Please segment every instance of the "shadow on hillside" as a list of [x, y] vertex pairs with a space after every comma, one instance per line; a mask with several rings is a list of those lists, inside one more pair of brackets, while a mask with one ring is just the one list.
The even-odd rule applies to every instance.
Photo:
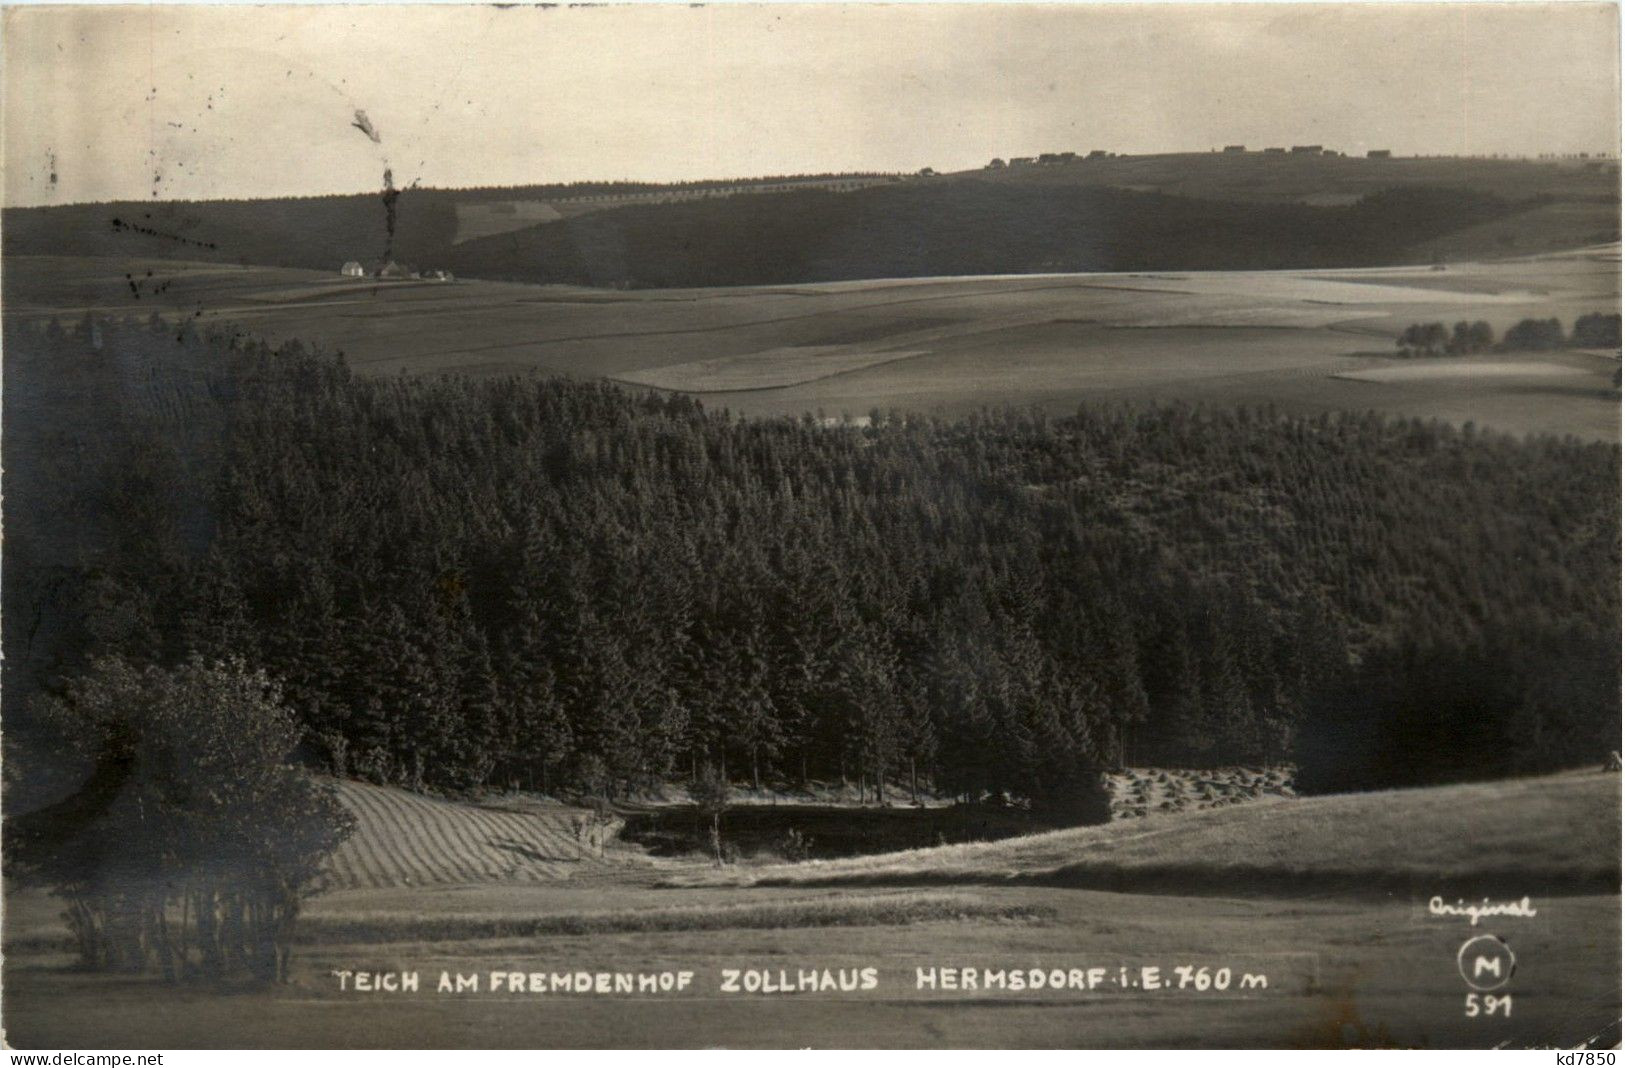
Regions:
[[[1057, 828], [1057, 823], [1040, 819], [1021, 809], [990, 806], [955, 806], [942, 808], [789, 805], [737, 805], [723, 814], [721, 831], [725, 842], [744, 856], [769, 858], [784, 855], [786, 838], [794, 831], [808, 858], [831, 859], [966, 842], [998, 840]], [[662, 856], [682, 856], [709, 851], [708, 825], [692, 805], [655, 808], [629, 813], [621, 837]]]

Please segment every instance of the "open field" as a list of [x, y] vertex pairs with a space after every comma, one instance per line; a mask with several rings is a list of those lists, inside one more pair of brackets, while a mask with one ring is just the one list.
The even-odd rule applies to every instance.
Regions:
[[[1609, 1033], [1619, 1022], [1619, 778], [1593, 771], [1535, 779], [1394, 793], [1277, 801], [983, 844], [801, 867], [813, 879], [839, 873], [952, 883], [928, 888], [726, 885], [706, 865], [588, 866], [568, 881], [549, 883], [486, 877], [474, 884], [350, 889], [319, 895], [306, 913], [290, 985], [270, 990], [169, 989], [152, 979], [76, 974], [53, 941], [55, 903], [35, 890], [7, 895], [7, 1040], [17, 1046], [419, 1045], [905, 1046], [1572, 1046]], [[1467, 938], [1499, 934], [1517, 955], [1511, 1018], [1467, 1016], [1456, 954]], [[922, 989], [916, 968], [1086, 972], [1097, 966], [1104, 981], [1093, 989]], [[1186, 877], [1176, 893], [1128, 894], [1086, 889], [1068, 879], [1011, 880], [1086, 865], [1130, 870], [1152, 863], [1183, 865]], [[726, 991], [727, 970], [859, 972], [874, 967], [874, 990], [751, 994]], [[535, 993], [529, 976], [665, 971], [693, 973], [683, 993]], [[1429, 895], [1530, 899], [1534, 915], [1483, 919], [1429, 915]], [[1331, 886], [1270, 879], [1235, 897], [1225, 875], [1247, 857], [1260, 869], [1336, 874]], [[337, 971], [419, 973], [417, 993], [341, 991]], [[479, 990], [445, 995], [434, 989], [442, 971], [480, 975]], [[1188, 979], [1203, 967], [1236, 983], [1224, 992]], [[425, 831], [393, 823], [402, 848]], [[1391, 870], [1411, 876], [1404, 890], [1382, 877]], [[509, 972], [525, 973], [520, 992], [509, 989]], [[685, 869], [696, 886], [670, 886]]]
[[6, 262], [6, 315], [74, 319], [85, 312], [192, 319], [274, 339], [297, 338], [343, 351], [353, 368], [374, 375], [455, 371], [481, 375], [548, 373], [607, 378], [683, 392], [746, 415], [864, 414], [874, 408], [957, 414], [988, 405], [1019, 404], [1065, 413], [1080, 404], [1182, 400], [1220, 404], [1266, 404], [1297, 412], [1373, 409], [1403, 416], [1468, 422], [1513, 433], [1550, 433], [1619, 441], [1617, 362], [1593, 354], [1563, 353], [1533, 361], [1520, 355], [1474, 357], [1471, 376], [1403, 371], [1394, 379], [1393, 339], [1408, 323], [1483, 318], [1499, 331], [1525, 317], [1573, 318], [1620, 307], [1618, 245], [1571, 253], [1451, 266], [1357, 270], [1195, 272], [889, 280], [772, 287], [626, 292], [499, 283], [346, 282], [312, 271], [65, 257], [13, 257]]
[[1539, 380], [1548, 378], [1585, 374], [1583, 369], [1562, 363], [1521, 360], [1495, 361], [1471, 360], [1422, 360], [1414, 363], [1344, 372], [1338, 376], [1352, 380], [1382, 383], [1400, 383], [1416, 381], [1497, 378], [1519, 378]]
[[615, 379], [626, 384], [682, 392], [725, 392], [771, 389], [797, 385], [924, 354], [916, 351], [865, 351], [843, 346], [803, 346], [777, 349], [627, 373]]
[[[1428, 919], [1425, 900], [1230, 900], [1005, 888], [976, 892], [1013, 910], [1031, 902], [1057, 910], [1048, 918], [1015, 920], [982, 916], [895, 926], [602, 934], [410, 943], [337, 943], [298, 951], [294, 983], [272, 991], [231, 993], [160, 989], [151, 981], [71, 974], [54, 958], [38, 955], [8, 961], [18, 985], [8, 988], [6, 1034], [15, 1047], [138, 1045], [190, 1048], [227, 1045], [394, 1046], [950, 1047], [1159, 1046], [1163, 1047], [1407, 1045], [1429, 1047], [1574, 1046], [1618, 1021], [1618, 896], [1537, 898], [1537, 917], [1497, 925], [1519, 957], [1512, 1019], [1466, 1018], [1455, 953], [1474, 930], [1463, 920]], [[1267, 976], [1269, 987], [1247, 993], [1113, 987], [1092, 994], [916, 991], [915, 967], [1031, 968], [1037, 966], [1157, 969], [1174, 984], [1177, 967], [1230, 967], [1234, 973]], [[499, 993], [436, 994], [440, 972], [567, 971], [691, 969], [694, 991], [684, 996]], [[878, 989], [873, 994], [722, 994], [723, 969], [797, 969], [877, 967]], [[417, 971], [424, 987], [416, 994], [341, 993], [334, 970]]]

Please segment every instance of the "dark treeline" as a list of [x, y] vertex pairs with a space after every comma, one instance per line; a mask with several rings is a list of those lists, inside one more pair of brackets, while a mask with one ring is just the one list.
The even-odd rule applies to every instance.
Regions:
[[[51, 749], [19, 712], [30, 692], [57, 691], [99, 654], [159, 665], [237, 657], [279, 680], [311, 761], [374, 781], [457, 789], [489, 784], [614, 792], [715, 767], [737, 782], [828, 779], [924, 786], [963, 797], [1011, 796], [1060, 810], [1087, 808], [1093, 770], [1120, 762], [1215, 763], [1328, 759], [1360, 783], [1463, 777], [1592, 761], [1618, 731], [1619, 449], [1611, 445], [1509, 438], [1372, 415], [1287, 418], [1268, 411], [1086, 410], [1067, 420], [1010, 410], [952, 420], [884, 415], [866, 428], [823, 428], [816, 419], [743, 421], [684, 400], [559, 379], [363, 378], [304, 348], [212, 341], [159, 321], [7, 328], [5, 662], [11, 771], [46, 772]], [[1443, 662], [1483, 683], [1446, 706], [1424, 665]], [[1464, 721], [1480, 722], [1500, 748], [1452, 747]]]
[[612, 196], [645, 193], [653, 194], [701, 190], [724, 190], [751, 186], [851, 180], [882, 179], [902, 180], [903, 174], [888, 172], [818, 172], [811, 173], [653, 182], [625, 180], [615, 181], [583, 181], [545, 185], [482, 186], [453, 189], [426, 188], [430, 192], [453, 195], [460, 201], [498, 201], [529, 198], [554, 199], [604, 195]]
[[1592, 312], [1576, 318], [1572, 333], [1565, 333], [1561, 320], [1525, 318], [1507, 329], [1500, 344], [1496, 344], [1493, 329], [1487, 321], [1458, 321], [1448, 331], [1442, 322], [1412, 323], [1396, 338], [1396, 346], [1404, 357], [1474, 355], [1490, 351], [1548, 351], [1566, 347], [1583, 348], [1620, 348], [1621, 316], [1617, 313]]
[[[626, 287], [738, 285], [893, 277], [1072, 270], [1223, 269], [1375, 265], [1408, 262], [1416, 244], [1520, 210], [1520, 203], [1466, 190], [1417, 187], [1376, 192], [1346, 207], [1208, 200], [1087, 185], [1044, 186], [957, 178], [944, 181], [888, 183], [848, 192], [818, 190], [618, 206], [457, 245], [457, 204], [510, 197], [505, 191], [388, 190], [377, 195], [230, 201], [98, 204], [6, 210], [5, 254], [145, 256], [337, 271], [344, 262], [393, 258], [420, 268], [450, 269], [463, 278]], [[638, 192], [631, 186], [559, 188], [558, 197]]]

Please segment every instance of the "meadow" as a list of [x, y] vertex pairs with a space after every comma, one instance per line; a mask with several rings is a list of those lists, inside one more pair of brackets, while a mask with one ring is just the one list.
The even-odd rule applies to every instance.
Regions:
[[1619, 307], [1619, 250], [1617, 245], [1512, 260], [1363, 270], [1175, 272], [911, 279], [694, 290], [624, 291], [488, 282], [349, 281], [307, 270], [180, 263], [170, 260], [18, 256], [7, 259], [6, 316], [74, 320], [86, 313], [166, 317], [276, 340], [294, 338], [340, 351], [362, 373], [565, 374], [678, 392], [743, 415], [864, 415], [876, 408], [951, 415], [1012, 403], [1064, 414], [1081, 405], [1180, 400], [1218, 404], [1272, 404], [1288, 412], [1375, 411], [1503, 430], [1619, 441], [1617, 362], [1595, 353], [1560, 353], [1532, 362], [1521, 354], [1477, 356], [1448, 374], [1393, 370], [1394, 337], [1409, 323], [1485, 319], [1499, 332], [1525, 317], [1563, 319]]
[[[362, 837], [385, 835], [396, 850], [468, 865], [460, 882], [337, 888], [314, 899], [302, 923], [292, 983], [272, 989], [168, 988], [155, 978], [75, 973], [53, 941], [55, 903], [34, 891], [7, 895], [7, 1041], [18, 1047], [109, 1044], [190, 1047], [229, 1045], [396, 1046], [1186, 1046], [1573, 1046], [1617, 1031], [1619, 992], [1619, 778], [1585, 770], [1544, 778], [1365, 795], [1273, 800], [1017, 838], [826, 863], [717, 869], [701, 858], [654, 858], [619, 840], [541, 882], [494, 878], [444, 844], [448, 827], [478, 838], [489, 817], [476, 807], [445, 802], [440, 824], [378, 821], [378, 806], [360, 807]], [[1455, 955], [1465, 939], [1487, 932], [1503, 936], [1518, 956], [1510, 1018], [1468, 1013]], [[491, 973], [692, 971], [684, 993], [604, 995], [492, 989]], [[916, 969], [1093, 969], [1130, 980], [1087, 990], [922, 990]], [[727, 971], [857, 970], [876, 968], [874, 991], [774, 994], [729, 992]], [[1530, 901], [1535, 915], [1482, 921], [1430, 914], [1429, 897]], [[1181, 867], [1181, 882], [1131, 894], [1094, 889], [1076, 871], [1142, 873], [1148, 864]], [[340, 987], [339, 972], [419, 973], [417, 993], [368, 993]], [[1266, 978], [1243, 991], [1180, 981], [1205, 969]], [[436, 993], [440, 972], [481, 976], [479, 991]], [[1231, 877], [1247, 863], [1256, 870], [1245, 887]]]

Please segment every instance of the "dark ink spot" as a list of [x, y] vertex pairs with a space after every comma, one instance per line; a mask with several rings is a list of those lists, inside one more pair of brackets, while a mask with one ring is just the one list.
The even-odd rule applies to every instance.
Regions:
[[383, 177], [384, 189], [381, 195], [386, 213], [386, 246], [383, 257], [386, 262], [393, 256], [393, 240], [395, 235], [397, 211], [397, 203], [401, 192], [394, 187], [392, 171], [386, 167]]
[[[148, 227], [125, 222], [120, 218], [116, 217], [111, 220], [111, 228], [115, 233], [130, 232], [206, 249], [215, 250], [218, 246], [213, 242], [196, 240]], [[145, 217], [150, 218], [150, 212]]]
[[371, 122], [364, 110], [356, 109], [354, 113], [354, 120], [351, 125], [361, 131], [374, 143], [381, 143], [381, 136]]

